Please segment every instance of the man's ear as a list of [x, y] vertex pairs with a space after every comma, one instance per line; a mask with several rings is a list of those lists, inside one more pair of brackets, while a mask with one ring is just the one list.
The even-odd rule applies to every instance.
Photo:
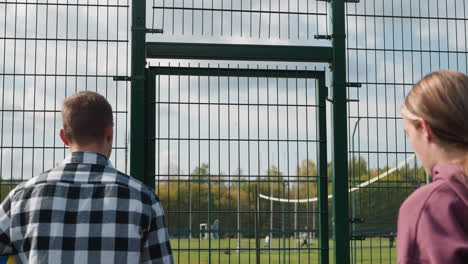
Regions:
[[61, 139], [66, 146], [69, 146], [70, 144], [69, 140], [66, 138], [65, 133], [63, 128], [61, 128], [59, 134]]
[[418, 120], [418, 122], [420, 125], [423, 131], [424, 138], [429, 141], [431, 141], [433, 137], [433, 133], [431, 128], [427, 122], [428, 121], [422, 120]]
[[105, 141], [111, 143], [112, 143], [113, 139], [113, 124], [106, 127], [105, 132]]

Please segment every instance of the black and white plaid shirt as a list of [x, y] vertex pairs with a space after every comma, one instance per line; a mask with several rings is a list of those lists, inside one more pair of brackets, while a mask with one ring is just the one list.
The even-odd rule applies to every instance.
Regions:
[[174, 263], [163, 210], [158, 197], [148, 188], [140, 182], [114, 169], [108, 159], [96, 153], [73, 152], [59, 166], [17, 186], [0, 205], [0, 254], [15, 254], [15, 263], [63, 263], [67, 264], [80, 263]]

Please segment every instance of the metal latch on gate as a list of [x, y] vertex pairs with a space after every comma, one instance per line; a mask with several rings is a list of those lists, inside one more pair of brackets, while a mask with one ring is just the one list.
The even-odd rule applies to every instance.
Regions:
[[335, 85], [343, 85], [347, 87], [358, 88], [362, 87], [362, 83], [354, 82], [345, 82], [347, 83], [339, 82], [335, 82]]
[[132, 29], [132, 31], [144, 31], [145, 33], [154, 34], [163, 34], [164, 32], [164, 30], [162, 29], [151, 29], [144, 27], [134, 26], [130, 29]]
[[330, 35], [314, 35], [314, 38], [318, 40], [330, 40], [334, 38], [346, 38], [346, 34], [334, 34]]
[[[349, 82], [345, 84], [347, 85], [345, 86], [352, 88], [358, 88], [362, 87], [362, 84], [360, 83], [355, 82], [357, 83], [355, 83]], [[347, 99], [347, 102], [359, 102], [359, 99]]]
[[[347, 103], [352, 102], [359, 102], [359, 99], [346, 99], [346, 101]], [[326, 100], [331, 103], [334, 103], [334, 99], [327, 97]]]
[[113, 76], [113, 81], [131, 81], [140, 80], [144, 80], [144, 77], [142, 76]]
[[[363, 86], [362, 85], [361, 83], [353, 82], [347, 82], [345, 83], [344, 84], [347, 87], [359, 88]], [[348, 99], [350, 98], [346, 99], [346, 102], [359, 102], [359, 99]], [[334, 100], [332, 98], [328, 98], [328, 96], [326, 100], [332, 103], [334, 103]], [[335, 83], [338, 85], [342, 85], [343, 83]]]
[[332, 35], [314, 35], [314, 38], [318, 40], [330, 40], [332, 39]]
[[349, 82], [345, 84], [347, 85], [345, 86], [349, 87], [358, 88], [362, 87], [362, 84], [361, 83], [353, 82]]

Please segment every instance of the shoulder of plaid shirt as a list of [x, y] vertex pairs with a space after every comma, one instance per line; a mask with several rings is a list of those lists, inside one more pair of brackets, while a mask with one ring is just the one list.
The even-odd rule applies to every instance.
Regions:
[[75, 152], [71, 154], [57, 167], [18, 185], [0, 205], [0, 255], [13, 255], [16, 263], [159, 263], [170, 263], [174, 262], [164, 215], [159, 199], [153, 191], [137, 180], [114, 169], [108, 159], [96, 153]]

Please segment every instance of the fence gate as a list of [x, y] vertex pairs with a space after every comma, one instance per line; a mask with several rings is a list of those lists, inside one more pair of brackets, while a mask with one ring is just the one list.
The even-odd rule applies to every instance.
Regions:
[[[333, 248], [335, 263], [349, 263], [349, 235], [347, 163], [345, 39], [344, 0], [327, 2], [313, 1], [238, 1], [133, 1], [132, 6], [132, 75], [119, 79], [132, 81], [130, 173], [154, 187], [165, 207], [177, 261], [181, 263], [242, 262], [329, 263], [328, 249]], [[331, 92], [329, 98], [332, 108], [333, 162], [328, 170], [326, 153], [325, 72], [331, 70]], [[328, 206], [334, 209], [332, 227], [336, 235], [329, 247]], [[334, 180], [329, 184], [326, 176], [332, 173]], [[332, 189], [334, 198], [329, 200], [328, 193]]]
[[[326, 92], [324, 72], [307, 70], [283, 70], [226, 68], [178, 67], [150, 67], [147, 71], [146, 118], [149, 173], [157, 180], [156, 189], [165, 209], [176, 260], [182, 263], [203, 263], [274, 262], [328, 263], [328, 219], [326, 133]], [[279, 202], [260, 198], [260, 193], [286, 200]], [[300, 236], [307, 237], [307, 244], [301, 248]], [[298, 206], [294, 199], [311, 200]]]

